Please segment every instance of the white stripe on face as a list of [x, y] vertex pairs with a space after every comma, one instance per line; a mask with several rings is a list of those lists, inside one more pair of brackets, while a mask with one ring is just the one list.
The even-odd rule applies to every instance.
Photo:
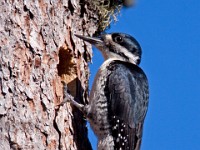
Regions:
[[[138, 64], [137, 63], [140, 58], [129, 51], [124, 47], [119, 44], [114, 42], [112, 38], [111, 34], [107, 34], [109, 35], [106, 35], [104, 40], [105, 44], [105, 47], [102, 49], [100, 49], [103, 55], [105, 60], [109, 59], [110, 58], [117, 60], [120, 60], [129, 62], [134, 64]], [[109, 50], [111, 44], [112, 46], [112, 48], [116, 51], [114, 52], [113, 52]], [[125, 58], [119, 54], [117, 54], [117, 52], [122, 54], [128, 58]]]

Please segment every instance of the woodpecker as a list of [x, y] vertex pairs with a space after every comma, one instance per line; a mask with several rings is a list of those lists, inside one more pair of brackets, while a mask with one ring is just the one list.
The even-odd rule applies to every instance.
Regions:
[[141, 145], [143, 126], [145, 117], [147, 112], [149, 95], [148, 81], [146, 76], [142, 69], [138, 65], [140, 64], [142, 51], [140, 46], [136, 39], [131, 36], [127, 34], [121, 33], [113, 33], [109, 34], [104, 34], [98, 37], [89, 37], [75, 34], [75, 36], [93, 45], [99, 49], [104, 57], [104, 61], [97, 73], [90, 93], [89, 99], [89, 103], [86, 105], [80, 104], [73, 99], [68, 97], [68, 101], [74, 105], [82, 111], [90, 123], [92, 128], [98, 139], [98, 150], [139, 150]]

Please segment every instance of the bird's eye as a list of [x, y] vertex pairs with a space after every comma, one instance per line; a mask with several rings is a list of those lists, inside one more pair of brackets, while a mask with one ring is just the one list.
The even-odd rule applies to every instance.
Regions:
[[120, 43], [123, 41], [122, 37], [120, 36], [116, 36], [115, 38], [115, 42]]

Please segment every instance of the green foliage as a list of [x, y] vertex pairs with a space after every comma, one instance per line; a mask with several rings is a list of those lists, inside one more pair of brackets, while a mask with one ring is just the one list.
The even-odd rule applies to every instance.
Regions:
[[118, 13], [119, 13], [123, 3], [122, 4], [122, 0], [91, 0], [91, 5], [93, 8], [93, 10], [96, 10], [98, 15], [99, 20], [98, 22], [99, 28], [98, 26], [98, 31], [101, 32], [108, 28], [110, 25], [110, 24], [113, 20], [116, 21], [117, 21], [117, 17], [116, 17]]

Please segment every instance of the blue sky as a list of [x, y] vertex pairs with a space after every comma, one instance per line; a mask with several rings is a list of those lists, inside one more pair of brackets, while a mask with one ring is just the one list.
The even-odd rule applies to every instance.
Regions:
[[[118, 22], [111, 25], [111, 28], [106, 32], [121, 32], [130, 34], [138, 40], [143, 50], [142, 61], [140, 65], [147, 75], [149, 80], [150, 88], [150, 99], [149, 108], [145, 122], [142, 145], [141, 150], [200, 150], [200, 68], [200, 0], [156, 0], [152, 1], [144, 0], [138, 0], [135, 7], [127, 9], [123, 9], [118, 17]], [[93, 62], [90, 66], [91, 72], [90, 87], [97, 69], [103, 61], [103, 59], [97, 49], [93, 48], [94, 52]], [[96, 140], [92, 132], [90, 130], [89, 135], [94, 150], [96, 149]]]

